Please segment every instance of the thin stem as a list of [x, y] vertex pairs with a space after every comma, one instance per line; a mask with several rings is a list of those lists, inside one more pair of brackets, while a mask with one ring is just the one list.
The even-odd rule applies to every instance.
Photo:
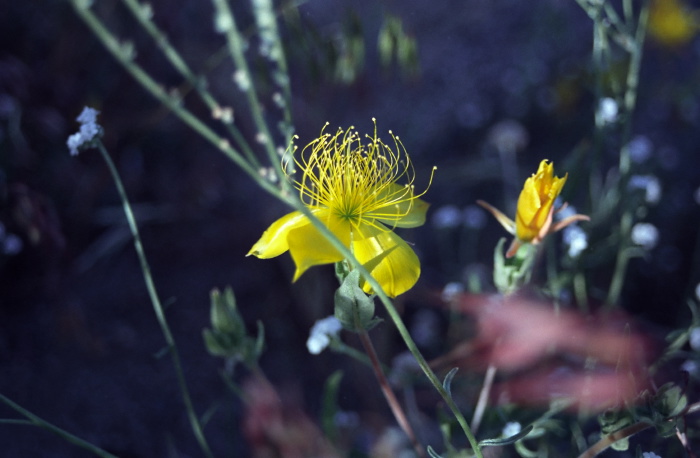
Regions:
[[481, 390], [479, 396], [472, 419], [471, 426], [472, 430], [475, 434], [478, 430], [488, 402], [488, 398], [493, 384], [496, 372], [496, 368], [494, 365], [490, 364], [487, 369], [484, 379], [484, 382]]
[[371, 340], [367, 332], [364, 330], [358, 333], [363, 346], [372, 364], [373, 369], [383, 393], [390, 407], [395, 418], [403, 430], [407, 435], [419, 457], [425, 457], [425, 450], [418, 442], [414, 432], [407, 418], [388, 381], [385, 376], [373, 345]]
[[605, 307], [609, 309], [613, 308], [617, 303], [621, 294], [624, 282], [626, 269], [630, 258], [626, 241], [627, 241], [631, 232], [633, 218], [629, 211], [625, 211], [622, 216], [619, 231], [619, 236], [621, 240], [617, 255], [611, 283], [605, 303]]
[[280, 198], [307, 217], [311, 223], [322, 236], [327, 239], [340, 254], [351, 263], [353, 268], [359, 271], [365, 280], [371, 287], [381, 302], [409, 350], [415, 358], [421, 369], [448, 406], [457, 420], [466, 436], [477, 458], [484, 458], [481, 449], [464, 416], [433, 371], [416, 345], [397, 310], [378, 282], [362, 264], [358, 261], [349, 248], [340, 241], [331, 230], [326, 227], [294, 194], [293, 196], [280, 196]]
[[[104, 458], [117, 458], [116, 456], [68, 432], [37, 416], [31, 412], [17, 404], [5, 396], [0, 393], [0, 401], [27, 418], [30, 424], [43, 428], [57, 435], [68, 442], [97, 455]], [[12, 420], [3, 420], [2, 423], [12, 423]], [[26, 424], [28, 423], [20, 423], [22, 420], [15, 420], [14, 423]]]
[[[349, 260], [355, 269], [359, 270], [367, 282], [374, 290], [410, 351], [416, 359], [423, 372], [444, 400], [458, 421], [477, 457], [483, 458], [482, 452], [464, 416], [449, 395], [416, 346], [400, 316], [393, 304], [379, 284], [341, 241], [303, 204], [295, 194], [288, 192], [290, 186], [284, 179], [280, 183], [285, 187], [281, 190], [271, 182], [262, 178], [256, 169], [243, 158], [239, 152], [229, 145], [227, 141], [218, 135], [170, 96], [138, 65], [132, 59], [104, 25], [85, 5], [85, 0], [71, 0], [72, 5], [78, 14], [108, 50], [141, 85], [157, 99], [167, 107], [187, 125], [229, 157], [264, 190], [306, 216], [314, 226], [344, 258]], [[265, 122], [261, 114], [258, 120]], [[274, 164], [280, 167], [278, 159]], [[218, 3], [224, 0], [213, 0]], [[244, 59], [241, 51], [240, 58]]]
[[[284, 175], [279, 157], [274, 144], [274, 140], [269, 129], [268, 124], [263, 116], [262, 105], [257, 95], [254, 78], [244, 54], [244, 48], [242, 36], [237, 26], [235, 18], [230, 9], [227, 0], [212, 0], [216, 10], [218, 29], [225, 34], [229, 51], [237, 69], [236, 73], [244, 81], [239, 81], [239, 88], [245, 93], [253, 120], [258, 131], [261, 136], [259, 140], [264, 146], [271, 164], [280, 178]], [[281, 183], [286, 183], [283, 179]]]
[[161, 303], [154, 284], [149, 265], [144, 252], [137, 224], [134, 216], [125, 190], [117, 170], [115, 166], [103, 144], [99, 142], [97, 146], [107, 164], [120, 196], [130, 230], [134, 239], [134, 245], [140, 264], [150, 299], [156, 316], [167, 344], [175, 370], [178, 382], [192, 430], [205, 456], [214, 458], [203, 432], [202, 427], [195, 413], [176, 344], [171, 332]]
[[[171, 64], [187, 81], [195, 90], [202, 100], [213, 113], [222, 110], [221, 106], [207, 89], [207, 83], [204, 77], [195, 75], [178, 52], [170, 43], [165, 33], [158, 28], [146, 10], [149, 6], [139, 4], [137, 0], [122, 0], [132, 14], [160, 48], [165, 56]], [[233, 116], [227, 117], [222, 116], [219, 118], [232, 136], [238, 146], [243, 152], [248, 161], [256, 167], [260, 165], [248, 143], [239, 130], [233, 123]]]
[[[330, 337], [330, 342], [329, 346], [331, 350], [339, 353], [344, 354], [367, 366], [372, 367], [372, 362], [367, 355], [359, 351], [354, 348], [347, 345], [338, 338], [334, 337]], [[387, 369], [382, 364], [382, 369], [385, 370]]]
[[122, 65], [142, 87], [168, 108], [187, 125], [227, 156], [257, 183], [261, 188], [274, 195], [278, 195], [278, 189], [273, 183], [262, 178], [257, 168], [246, 160], [236, 149], [232, 147], [226, 139], [220, 136], [180, 104], [180, 100], [169, 95], [152, 77], [133, 61], [132, 56], [124, 50], [124, 46], [118, 41], [91, 10], [85, 7], [80, 0], [70, 0], [76, 12], [108, 50]]
[[[579, 458], [592, 458], [604, 451], [614, 443], [618, 441], [632, 436], [640, 432], [653, 426], [651, 423], [639, 422], [614, 432], [601, 438], [601, 439], [579, 456]], [[691, 414], [700, 411], [700, 402], [689, 406], [683, 415]]]

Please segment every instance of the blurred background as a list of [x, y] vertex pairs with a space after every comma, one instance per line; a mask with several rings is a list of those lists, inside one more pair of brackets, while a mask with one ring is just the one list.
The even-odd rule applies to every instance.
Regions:
[[[287, 255], [266, 261], [244, 257], [264, 229], [289, 209], [262, 192], [235, 165], [181, 123], [131, 79], [78, 18], [67, 1], [0, 2], [0, 392], [44, 418], [122, 457], [199, 456], [183, 409], [170, 359], [156, 356], [165, 344], [152, 310], [116, 190], [102, 159], [93, 151], [70, 157], [65, 139], [79, 128], [74, 120], [86, 104], [99, 110], [105, 144], [118, 167], [135, 210], [152, 271], [177, 341], [198, 412], [215, 409], [205, 432], [217, 456], [247, 456], [251, 453], [242, 429], [246, 409], [219, 378], [221, 361], [208, 355], [200, 332], [209, 325], [209, 290], [232, 285], [250, 331], [260, 319], [266, 329], [266, 350], [260, 362], [284, 401], [314, 419], [320, 414], [322, 385], [335, 369], [345, 369], [339, 398], [357, 454], [367, 453], [393, 422], [370, 369], [331, 351], [312, 357], [304, 345], [313, 322], [333, 313], [332, 295], [337, 284], [331, 267], [312, 269], [292, 285], [293, 264]], [[396, 303], [428, 359], [444, 354], [461, 338], [443, 339], [448, 320], [437, 298], [447, 282], [477, 285], [482, 292], [494, 292], [491, 277], [494, 245], [506, 232], [474, 202], [481, 198], [511, 214], [521, 185], [543, 158], [553, 160], [558, 175], [570, 174], [564, 197], [581, 213], [589, 213], [588, 180], [579, 166], [594, 139], [594, 112], [598, 109], [591, 66], [592, 21], [574, 0], [361, 1], [311, 0], [279, 16], [292, 81], [292, 110], [300, 146], [314, 139], [327, 121], [330, 130], [353, 125], [361, 132], [371, 132], [373, 116], [383, 139], [398, 134], [415, 164], [418, 190], [427, 186], [432, 166], [439, 168], [424, 199], [432, 204], [426, 226], [401, 233], [422, 259], [422, 276], [417, 286]], [[619, 307], [641, 320], [656, 337], [690, 322], [686, 300], [694, 296], [699, 281], [700, 173], [697, 146], [700, 142], [700, 43], [692, 26], [681, 38], [650, 31], [645, 47], [631, 136], [634, 167], [646, 196], [636, 217], [654, 228], [642, 245], [643, 255], [631, 260]], [[213, 11], [209, 2], [153, 0], [154, 19], [195, 70], [208, 75], [212, 92], [234, 106], [237, 125], [251, 140], [256, 135], [240, 92], [232, 81], [223, 38], [213, 31]], [[99, 0], [94, 8], [116, 34], [134, 40], [138, 59], [165, 87], [189, 91], [117, 0]], [[4, 456], [88, 456], [45, 431], [20, 425], [0, 425]], [[592, 308], [603, 302], [613, 263], [604, 249], [578, 267], [588, 273]], [[388, 321], [372, 333], [381, 358], [388, 363], [405, 348]], [[618, 164], [619, 137], [612, 128], [603, 143], [599, 166], [602, 184]], [[610, 225], [591, 223], [589, 247], [615, 245]], [[379, 44], [388, 23], [407, 49], [387, 56]], [[245, 1], [234, 5], [240, 27], [253, 37], [255, 29]], [[438, 398], [426, 388], [417, 394], [418, 405], [431, 413]], [[564, 257], [567, 249], [559, 233], [549, 241], [549, 248]], [[191, 96], [190, 110], [209, 120], [208, 110]], [[423, 436], [439, 444], [437, 424], [427, 426]], [[541, 267], [533, 282], [541, 284], [546, 278]], [[346, 334], [348, 345], [359, 346], [355, 335]], [[14, 414], [2, 406], [0, 416], [14, 419]], [[560, 290], [564, 302], [572, 292]]]

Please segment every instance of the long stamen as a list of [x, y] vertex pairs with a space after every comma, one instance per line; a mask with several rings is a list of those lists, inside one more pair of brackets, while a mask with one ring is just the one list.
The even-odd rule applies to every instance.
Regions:
[[[398, 137], [391, 133], [395, 148], [390, 147], [377, 137], [376, 122], [374, 134], [365, 136], [369, 141], [363, 145], [362, 139], [352, 127], [346, 131], [339, 129], [334, 136], [325, 132], [326, 124], [319, 137], [304, 148], [299, 157], [284, 156], [283, 170], [289, 170], [292, 159], [295, 168], [301, 171], [301, 177], [293, 181], [303, 201], [310, 206], [320, 206], [332, 209], [337, 216], [349, 222], [354, 226], [368, 225], [385, 230], [375, 219], [398, 222], [413, 210], [415, 200], [424, 194], [432, 183], [435, 167], [431, 173], [429, 185], [423, 192], [416, 194], [414, 189], [415, 171], [403, 145]], [[397, 181], [404, 178], [407, 183], [402, 186], [397, 186]]]

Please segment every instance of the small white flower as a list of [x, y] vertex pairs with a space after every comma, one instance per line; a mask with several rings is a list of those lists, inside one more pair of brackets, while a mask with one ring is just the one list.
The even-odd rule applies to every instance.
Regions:
[[558, 221], [563, 220], [578, 213], [573, 205], [568, 205], [562, 209], [563, 202], [564, 203], [560, 196], [556, 198], [554, 208], [560, 209], [554, 213], [554, 218]]
[[492, 127], [488, 135], [488, 140], [490, 144], [494, 146], [499, 153], [515, 153], [521, 151], [527, 146], [529, 139], [528, 132], [522, 124], [515, 120], [508, 119], [500, 122]]
[[654, 248], [658, 241], [659, 233], [657, 228], [653, 224], [647, 223], [638, 223], [633, 226], [631, 233], [631, 238], [632, 242], [643, 247], [644, 248], [649, 250]]
[[433, 213], [432, 220], [433, 226], [438, 229], [445, 229], [457, 227], [461, 224], [461, 213], [457, 207], [453, 205], [446, 205], [439, 208]]
[[654, 204], [659, 202], [661, 195], [661, 188], [660, 181], [654, 175], [635, 175], [631, 177], [628, 185], [630, 189], [643, 189], [645, 192], [645, 199], [647, 203]]
[[604, 124], [613, 123], [618, 119], [618, 114], [619, 110], [617, 102], [613, 98], [607, 97], [600, 100], [599, 109], [599, 114], [600, 118]]
[[697, 376], [698, 375], [698, 371], [700, 368], [697, 362], [698, 361], [690, 360], [685, 360], [681, 365], [681, 369], [687, 372], [691, 375], [693, 376]]
[[342, 328], [340, 321], [334, 316], [330, 316], [323, 319], [316, 321], [311, 330], [310, 335], [306, 343], [308, 351], [312, 354], [320, 354], [330, 343], [330, 337], [336, 337]]
[[444, 286], [441, 296], [442, 300], [446, 302], [450, 302], [456, 298], [458, 294], [462, 293], [464, 291], [464, 287], [461, 283], [457, 282], [450, 282]]
[[652, 142], [645, 136], [640, 135], [633, 138], [628, 145], [629, 153], [631, 160], [636, 163], [641, 163], [646, 161], [650, 157], [652, 152], [653, 146]]
[[521, 432], [522, 428], [520, 423], [518, 422], [507, 422], [502, 431], [502, 436], [506, 438], [513, 436]]
[[485, 226], [487, 221], [486, 214], [482, 208], [478, 206], [474, 205], [468, 205], [463, 211], [463, 221], [465, 226], [472, 229], [480, 229]]
[[700, 351], [700, 327], [694, 327], [690, 332], [689, 338], [689, 342], [692, 349], [696, 351]]
[[697, 286], [696, 284], [695, 293], [696, 297], [700, 302], [700, 284], [699, 282]]
[[588, 247], [587, 236], [583, 229], [576, 225], [572, 225], [565, 228], [563, 232], [563, 241], [568, 247], [568, 255], [572, 258], [577, 258], [583, 250], [584, 250]]
[[663, 458], [653, 452], [643, 452], [642, 454], [642, 458]]
[[2, 241], [2, 253], [9, 255], [13, 255], [17, 254], [21, 251], [23, 247], [23, 243], [21, 238], [14, 234], [8, 233]]
[[81, 125], [78, 132], [68, 137], [67, 144], [71, 155], [77, 155], [80, 149], [84, 147], [101, 134], [102, 130], [101, 126], [95, 122], [99, 111], [89, 107], [84, 107], [82, 112], [76, 119]]

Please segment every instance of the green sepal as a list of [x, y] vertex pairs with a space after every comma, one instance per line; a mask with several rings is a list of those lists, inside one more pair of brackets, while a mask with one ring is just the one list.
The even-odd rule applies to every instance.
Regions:
[[503, 294], [510, 294], [514, 292], [522, 286], [529, 283], [537, 251], [536, 247], [530, 244], [522, 244], [513, 258], [506, 258], [504, 252], [505, 238], [501, 238], [497, 244], [494, 254], [494, 283], [498, 290]]
[[257, 323], [258, 332], [256, 339], [248, 335], [244, 322], [237, 308], [233, 290], [227, 286], [223, 294], [217, 289], [213, 289], [210, 294], [210, 317], [212, 328], [203, 330], [203, 339], [208, 352], [215, 356], [241, 361], [250, 366], [255, 366], [264, 349], [264, 328], [261, 322]]
[[[598, 416], [598, 421], [603, 435], [611, 434], [628, 426], [632, 425], [636, 421], [631, 412], [624, 410], [608, 410]], [[617, 451], [626, 451], [629, 447], [629, 439], [625, 437], [613, 443], [610, 447]]]
[[356, 332], [364, 330], [369, 330], [378, 324], [381, 320], [374, 317], [375, 309], [374, 296], [369, 296], [359, 287], [360, 271], [354, 270], [346, 275], [342, 283], [335, 293], [334, 298], [335, 305], [334, 310], [335, 317], [339, 320], [344, 329]]
[[238, 336], [245, 334], [245, 327], [241, 317], [237, 310], [236, 302], [232, 288], [227, 287], [222, 294], [218, 289], [212, 290], [210, 294], [211, 303], [210, 314], [210, 320], [214, 329], [223, 333]]

